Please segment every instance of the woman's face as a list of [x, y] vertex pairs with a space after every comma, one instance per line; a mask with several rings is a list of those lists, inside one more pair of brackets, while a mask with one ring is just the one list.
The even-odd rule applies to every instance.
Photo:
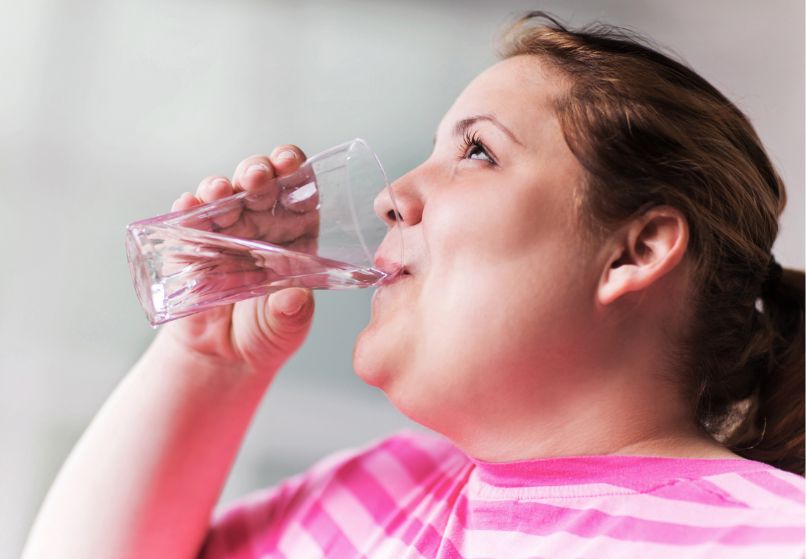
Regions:
[[[579, 379], [575, 376], [585, 359], [586, 321], [592, 311], [597, 277], [580, 238], [575, 196], [583, 171], [566, 144], [552, 108], [552, 99], [562, 91], [562, 83], [535, 57], [516, 57], [500, 62], [479, 75], [458, 98], [439, 124], [431, 157], [394, 183], [397, 204], [401, 214], [407, 276], [377, 290], [373, 298], [371, 322], [357, 339], [354, 356], [355, 369], [365, 381], [381, 388], [404, 413], [421, 423], [458, 439], [471, 430], [510, 427], [564, 394]], [[377, 266], [393, 269], [394, 236], [390, 235], [377, 254]]]

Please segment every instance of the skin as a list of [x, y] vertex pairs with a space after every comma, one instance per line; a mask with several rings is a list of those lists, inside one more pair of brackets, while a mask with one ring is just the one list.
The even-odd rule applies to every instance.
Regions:
[[[268, 296], [259, 297], [209, 310], [166, 325], [164, 329], [166, 337], [172, 337], [183, 351], [189, 351], [221, 360], [231, 369], [244, 369], [247, 374], [273, 374], [281, 363], [299, 347], [306, 336], [312, 319], [314, 303], [310, 290], [298, 289], [287, 289]], [[222, 176], [210, 176], [201, 181], [195, 194], [184, 193], [173, 204], [172, 211], [181, 211], [243, 191], [264, 194], [271, 188], [273, 177], [294, 173], [305, 159], [305, 155], [298, 147], [289, 145], [276, 148], [270, 156], [256, 155], [246, 158], [238, 164], [231, 180]], [[280, 315], [287, 318], [293, 316], [301, 322], [299, 331], [290, 336], [272, 331], [269, 300], [275, 304]], [[254, 228], [253, 217], [246, 212], [227, 227], [237, 232], [239, 227]]]
[[[666, 357], [669, 346], [688, 321], [685, 303], [691, 290], [686, 252], [689, 231], [684, 217], [672, 207], [657, 207], [610, 231], [605, 238], [587, 241], [579, 222], [578, 201], [584, 173], [565, 143], [550, 103], [568, 85], [535, 57], [516, 57], [491, 66], [467, 87], [440, 123], [432, 156], [393, 184], [400, 216], [395, 215], [387, 192], [376, 201], [378, 215], [402, 227], [407, 275], [375, 292], [370, 322], [355, 342], [354, 369], [365, 381], [382, 389], [405, 414], [446, 436], [475, 459], [495, 461], [574, 455], [613, 454], [738, 458], [697, 430], [675, 380], [681, 374]], [[194, 557], [203, 543], [210, 516], [254, 412], [281, 366], [304, 342], [315, 310], [311, 291], [295, 288], [221, 307], [163, 325], [153, 343], [100, 410], [69, 457], [47, 495], [29, 537], [22, 557]], [[256, 155], [241, 161], [232, 178], [210, 177], [174, 203], [179, 211], [244, 190], [258, 192], [270, 188], [271, 178], [292, 173], [306, 158], [296, 146], [280, 146], [269, 156]], [[376, 256], [377, 266], [391, 271], [400, 265], [395, 235], [389, 235]], [[255, 214], [233, 215], [219, 227], [258, 227]], [[462, 147], [462, 134], [454, 131], [463, 122], [484, 146]], [[471, 123], [479, 115], [494, 115]]]
[[[662, 369], [661, 357], [674, 331], [686, 322], [678, 303], [687, 296], [687, 273], [684, 258], [688, 234], [685, 218], [671, 208], [658, 208], [593, 244], [582, 235], [577, 203], [584, 172], [566, 144], [551, 103], [568, 85], [534, 56], [503, 60], [477, 77], [459, 97], [440, 123], [432, 156], [393, 184], [403, 229], [407, 278], [379, 290], [374, 299], [371, 322], [358, 338], [354, 354], [356, 371], [365, 381], [383, 389], [395, 405], [417, 421], [443, 433], [475, 458], [497, 461], [574, 454], [635, 453], [723, 456], [730, 453], [698, 433], [688, 417], [688, 406], [668, 380], [677, 372]], [[468, 131], [485, 145], [466, 147], [456, 125], [480, 115], [493, 115], [470, 124]], [[378, 254], [381, 262], [395, 254], [394, 236]], [[379, 204], [382, 216], [389, 213], [388, 199]]]
[[[315, 303], [309, 290], [295, 288], [221, 307], [166, 324], [146, 351], [101, 408], [67, 459], [49, 491], [29, 535], [23, 554], [24, 559], [44, 557], [138, 557], [187, 558], [197, 556], [208, 528], [210, 516], [256, 408], [280, 367], [303, 343], [311, 324]], [[294, 172], [305, 157], [295, 146], [280, 146], [269, 156], [253, 156], [240, 163], [232, 179], [210, 177], [201, 182], [195, 194], [182, 194], [172, 209], [181, 210], [232, 194], [235, 190], [261, 191], [270, 187], [271, 178]], [[250, 226], [250, 216], [245, 214], [228, 227]]]

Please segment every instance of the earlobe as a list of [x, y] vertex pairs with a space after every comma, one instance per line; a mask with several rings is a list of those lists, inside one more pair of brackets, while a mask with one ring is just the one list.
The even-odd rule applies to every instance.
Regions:
[[676, 267], [682, 260], [686, 252], [689, 234], [687, 221], [679, 210], [666, 206], [660, 206], [649, 210], [620, 229], [614, 235], [614, 243], [610, 245], [610, 254], [600, 280], [597, 292], [597, 300], [600, 305], [607, 305], [630, 293], [645, 290]]

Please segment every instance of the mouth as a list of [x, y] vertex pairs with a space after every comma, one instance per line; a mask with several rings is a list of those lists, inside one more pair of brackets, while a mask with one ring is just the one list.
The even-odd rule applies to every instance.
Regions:
[[378, 285], [382, 287], [397, 283], [407, 278], [412, 277], [411, 272], [405, 267], [403, 267], [386, 273], [388, 274]]
[[409, 277], [413, 275], [411, 266], [405, 265], [396, 259], [387, 258], [380, 254], [376, 254], [374, 261], [374, 267], [381, 272], [385, 274], [385, 276], [378, 285], [383, 286], [392, 284]]

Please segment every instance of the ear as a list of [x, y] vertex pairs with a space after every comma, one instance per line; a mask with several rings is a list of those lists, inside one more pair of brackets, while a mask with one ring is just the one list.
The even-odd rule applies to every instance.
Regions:
[[668, 206], [660, 206], [653, 208], [636, 218], [619, 230], [611, 247], [597, 291], [597, 300], [602, 305], [608, 305], [628, 293], [644, 290], [676, 267], [684, 257], [689, 239], [689, 233], [687, 221], [680, 211]]

